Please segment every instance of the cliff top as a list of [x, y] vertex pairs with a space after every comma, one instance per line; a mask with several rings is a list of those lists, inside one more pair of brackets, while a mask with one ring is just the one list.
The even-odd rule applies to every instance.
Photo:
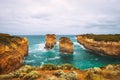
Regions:
[[115, 80], [119, 80], [120, 78], [120, 65], [111, 65], [111, 64], [104, 67], [99, 67], [101, 68], [95, 67], [87, 70], [81, 71], [83, 70], [74, 69], [76, 68], [71, 65], [67, 64], [68, 65], [64, 64], [61, 65], [57, 66], [56, 66], [52, 64], [45, 64], [42, 66], [36, 67], [28, 66], [30, 65], [25, 65], [20, 68], [19, 69], [8, 74], [0, 75], [0, 80], [112, 80], [110, 79]]
[[12, 43], [13, 43], [17, 44], [17, 42], [22, 40], [23, 38], [16, 36], [12, 36], [8, 34], [1, 34], [0, 32], [0, 44], [9, 45]]
[[120, 40], [120, 34], [102, 34], [96, 35], [98, 34], [86, 34], [82, 35], [77, 35], [80, 36], [86, 37], [92, 39], [96, 41], [103, 41], [107, 42], [110, 41], [115, 42], [119, 42]]

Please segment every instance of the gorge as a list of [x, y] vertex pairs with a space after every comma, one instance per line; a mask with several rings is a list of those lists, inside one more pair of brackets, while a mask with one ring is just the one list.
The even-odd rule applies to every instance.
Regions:
[[[51, 41], [50, 43], [54, 44], [54, 48], [53, 46], [47, 47], [50, 49], [44, 49], [46, 40], [44, 35], [42, 36], [20, 36], [22, 37], [13, 36], [6, 34], [1, 34], [0, 39], [0, 71], [1, 75], [0, 76], [0, 80], [46, 80], [50, 79], [52, 80], [56, 79], [65, 80], [72, 80], [70, 79], [77, 80], [119, 80], [120, 78], [120, 62], [119, 58], [115, 58], [106, 56], [93, 54], [94, 53], [96, 53], [97, 52], [89, 53], [85, 45], [85, 49], [84, 46], [84, 41], [80, 41], [85, 39], [80, 39], [81, 37], [80, 35], [78, 43], [77, 43], [75, 35], [71, 36], [65, 35], [57, 35], [55, 40], [55, 37], [52, 43]], [[65, 42], [66, 40], [66, 36], [68, 41], [65, 43], [62, 43], [62, 47], [66, 48], [66, 45], [68, 45], [67, 49], [65, 51], [69, 52], [71, 50], [70, 52], [73, 52], [72, 54], [60, 54], [63, 53], [65, 52], [59, 52], [59, 46], [61, 42], [58, 41], [62, 39], [60, 38], [65, 38]], [[115, 47], [118, 48], [114, 51], [118, 50], [119, 47]], [[92, 44], [90, 44], [94, 46], [97, 46]], [[28, 40], [29, 42], [29, 46], [28, 45]], [[70, 40], [70, 44], [66, 44], [69, 43]], [[28, 46], [29, 48], [29, 50], [28, 51]], [[90, 40], [88, 39], [87, 39], [88, 41]], [[83, 43], [83, 46], [81, 44]], [[53, 64], [48, 64], [51, 63]], [[72, 49], [71, 47], [72, 45]]]

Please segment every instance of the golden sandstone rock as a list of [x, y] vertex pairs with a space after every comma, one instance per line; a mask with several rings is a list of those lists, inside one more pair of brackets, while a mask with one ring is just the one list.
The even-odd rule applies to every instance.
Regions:
[[24, 38], [12, 36], [8, 36], [0, 35], [0, 74], [8, 73], [18, 68], [23, 64], [23, 60], [24, 56], [28, 54], [28, 42], [27, 38]]
[[59, 40], [59, 44], [60, 52], [67, 53], [73, 53], [74, 52], [74, 48], [73, 43], [69, 38], [65, 37], [61, 37]]
[[50, 49], [54, 48], [54, 47], [56, 43], [56, 35], [54, 34], [47, 34], [46, 36], [46, 40], [45, 47], [46, 49]]
[[104, 39], [100, 41], [95, 41], [95, 40], [82, 35], [78, 35], [80, 36], [77, 36], [77, 40], [80, 44], [84, 45], [85, 48], [91, 51], [96, 53], [101, 54], [112, 56], [120, 56], [120, 41], [117, 42], [113, 41], [106, 41], [108, 42], [103, 41]]

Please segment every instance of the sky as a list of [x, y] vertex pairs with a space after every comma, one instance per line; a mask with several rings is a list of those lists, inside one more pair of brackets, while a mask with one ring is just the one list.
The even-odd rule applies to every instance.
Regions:
[[120, 34], [120, 0], [0, 0], [0, 33], [7, 33], [17, 35], [43, 35], [48, 33], [53, 34], [51, 33], [58, 34], [84, 34], [88, 33], [101, 34]]

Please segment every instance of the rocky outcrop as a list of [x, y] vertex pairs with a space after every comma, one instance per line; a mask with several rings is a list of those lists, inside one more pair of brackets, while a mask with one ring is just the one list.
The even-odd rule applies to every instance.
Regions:
[[45, 47], [46, 49], [50, 49], [54, 48], [54, 47], [56, 43], [56, 35], [54, 34], [47, 34], [46, 36], [46, 40]]
[[77, 41], [81, 44], [87, 49], [95, 53], [107, 55], [114, 56], [120, 56], [120, 41], [116, 42], [108, 41], [107, 42], [103, 41], [96, 41], [93, 39], [91, 39], [85, 36], [80, 35], [78, 36], [77, 37]]
[[59, 40], [59, 44], [60, 52], [67, 53], [73, 53], [74, 52], [74, 48], [73, 43], [69, 38], [65, 37], [61, 37]]
[[2, 34], [2, 36], [0, 33], [0, 74], [8, 73], [18, 68], [23, 64], [23, 60], [24, 56], [28, 54], [28, 40], [25, 38], [24, 38], [13, 36], [8, 35], [6, 36]]

